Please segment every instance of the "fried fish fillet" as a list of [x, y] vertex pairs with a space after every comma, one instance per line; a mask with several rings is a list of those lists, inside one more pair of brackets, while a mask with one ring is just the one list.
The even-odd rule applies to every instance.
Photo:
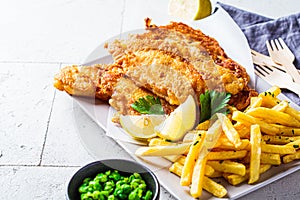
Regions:
[[54, 80], [54, 87], [62, 91], [66, 91], [68, 94], [73, 95], [91, 97], [95, 97], [102, 100], [107, 101], [111, 98], [115, 85], [124, 74], [124, 68], [117, 63], [112, 64], [98, 64], [91, 66], [80, 66], [74, 65], [65, 67], [61, 69], [59, 73], [55, 75]]
[[[110, 102], [116, 109], [131, 112], [128, 108], [129, 102], [134, 102], [134, 93], [152, 94], [160, 97], [167, 102], [165, 107], [172, 109], [172, 105], [178, 105], [186, 98], [187, 94], [193, 93], [198, 95], [209, 89], [224, 90], [232, 94], [232, 102], [238, 109], [242, 109], [249, 104], [249, 97], [257, 95], [255, 91], [248, 88], [249, 77], [244, 68], [229, 58], [227, 56], [216, 40], [203, 34], [200, 30], [195, 30], [185, 24], [179, 23], [171, 23], [170, 25], [158, 27], [150, 24], [149, 20], [146, 20], [147, 32], [140, 34], [135, 34], [130, 36], [125, 40], [116, 40], [107, 46], [114, 59], [114, 63], [106, 65], [102, 64], [98, 64], [93, 66], [74, 66], [63, 68], [58, 75], [55, 76], [54, 86], [59, 90], [63, 90], [72, 95], [91, 96], [107, 101], [111, 98]], [[124, 88], [123, 94], [129, 91], [134, 91], [132, 95], [125, 95], [127, 102], [121, 106], [116, 102], [122, 97], [122, 88]], [[120, 81], [123, 76], [125, 76], [132, 81]], [[135, 87], [141, 87], [139, 90]]]
[[[131, 105], [132, 104], [140, 98], [146, 97], [147, 95], [156, 96], [151, 92], [136, 85], [133, 81], [126, 77], [122, 77], [118, 82], [114, 88], [114, 92], [110, 100], [109, 99], [109, 104], [114, 108], [121, 114], [126, 115], [135, 115], [140, 114], [132, 108]], [[161, 103], [165, 113], [170, 114], [176, 107], [171, 105], [166, 101], [164, 99], [160, 99]]]

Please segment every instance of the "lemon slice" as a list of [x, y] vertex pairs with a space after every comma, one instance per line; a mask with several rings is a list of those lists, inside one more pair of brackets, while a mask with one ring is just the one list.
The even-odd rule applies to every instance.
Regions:
[[196, 20], [204, 18], [210, 15], [212, 11], [212, 6], [210, 0], [170, 0], [168, 9], [169, 15], [181, 18], [187, 20]]
[[162, 137], [162, 138], [174, 141], [180, 140], [186, 133], [194, 127], [197, 122], [198, 118], [197, 116], [198, 114], [198, 109], [199, 109], [196, 102], [193, 97], [189, 95], [185, 102], [177, 107], [166, 119], [164, 122], [157, 126], [154, 129], [158, 136]]
[[156, 134], [154, 131], [154, 127], [158, 125], [164, 121], [166, 117], [164, 116], [166, 115], [120, 115], [120, 123], [123, 129], [133, 137], [133, 138], [138, 139], [146, 139], [151, 138], [156, 136]]

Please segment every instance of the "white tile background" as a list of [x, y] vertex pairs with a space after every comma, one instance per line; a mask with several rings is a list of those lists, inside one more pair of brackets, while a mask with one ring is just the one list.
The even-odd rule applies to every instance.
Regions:
[[[64, 93], [56, 91], [52, 85], [53, 76], [63, 65], [80, 63], [94, 48], [107, 39], [121, 32], [138, 28], [143, 28], [145, 17], [151, 17], [156, 24], [166, 24], [171, 18], [167, 13], [168, 0], [34, 0], [0, 0], [0, 199], [64, 199], [65, 185], [70, 176], [81, 166], [96, 159], [86, 150], [77, 132], [99, 132], [99, 151], [103, 151], [103, 158], [114, 157], [130, 158], [128, 154], [111, 139], [106, 137], [99, 127]], [[222, 2], [270, 17], [279, 17], [300, 11], [300, 5], [298, 0], [254, 0], [250, 1], [240, 0], [223, 0]], [[267, 186], [242, 198], [243, 199], [299, 199], [300, 195], [299, 183], [300, 171]], [[169, 193], [162, 189], [161, 199], [174, 199]], [[80, 116], [79, 122], [76, 116]]]

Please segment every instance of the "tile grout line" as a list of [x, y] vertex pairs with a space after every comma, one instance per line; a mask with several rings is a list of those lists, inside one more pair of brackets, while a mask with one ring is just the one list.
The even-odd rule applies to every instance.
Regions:
[[46, 167], [61, 168], [69, 167], [76, 168], [80, 167], [82, 166], [72, 165], [42, 165], [26, 164], [0, 164], [0, 167]]
[[[41, 165], [43, 158], [44, 151], [46, 144], [47, 137], [49, 129], [49, 126], [52, 114], [54, 103], [54, 102], [56, 95], [56, 90], [54, 90], [54, 92], [51, 104], [50, 112], [48, 117], [46, 129], [44, 137], [44, 141], [43, 143], [41, 152], [39, 162], [37, 166], [41, 166]], [[59, 66], [60, 69], [62, 64], [62, 63], [60, 63]]]

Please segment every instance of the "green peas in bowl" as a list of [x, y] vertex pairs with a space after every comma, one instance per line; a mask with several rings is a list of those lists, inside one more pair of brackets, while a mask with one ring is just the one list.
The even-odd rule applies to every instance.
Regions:
[[160, 187], [156, 176], [149, 169], [142, 165], [132, 161], [119, 159], [111, 159], [107, 160], [97, 161], [89, 164], [83, 167], [76, 172], [71, 179], [68, 185], [67, 192], [67, 199], [72, 200], [111, 200], [158, 200], [159, 198]]

